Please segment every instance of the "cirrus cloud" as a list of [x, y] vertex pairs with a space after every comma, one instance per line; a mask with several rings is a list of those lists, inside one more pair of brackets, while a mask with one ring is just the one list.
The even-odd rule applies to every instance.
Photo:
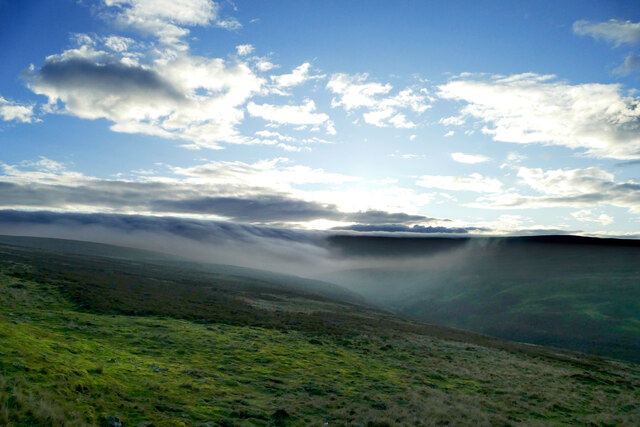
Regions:
[[616, 46], [624, 44], [631, 44], [640, 42], [640, 22], [635, 23], [628, 20], [626, 21], [612, 19], [605, 22], [593, 22], [582, 20], [574, 22], [573, 27], [574, 34], [583, 35], [587, 35], [597, 39], [603, 39], [612, 43]]

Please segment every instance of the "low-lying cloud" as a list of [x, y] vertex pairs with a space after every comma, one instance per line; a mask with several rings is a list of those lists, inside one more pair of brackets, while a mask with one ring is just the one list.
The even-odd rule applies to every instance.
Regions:
[[511, 192], [483, 197], [479, 198], [472, 206], [476, 207], [500, 209], [507, 208], [535, 208], [564, 206], [569, 207], [591, 207], [595, 205], [607, 205], [627, 208], [632, 213], [640, 213], [640, 183], [631, 180], [626, 182], [616, 182], [613, 174], [598, 168], [545, 170], [538, 168], [532, 168], [520, 167], [517, 174], [523, 184], [536, 191], [538, 195], [526, 196]]
[[143, 176], [132, 179], [101, 179], [65, 170], [64, 165], [44, 158], [21, 167], [0, 164], [6, 174], [0, 176], [0, 209], [50, 209], [70, 211], [175, 215], [196, 215], [245, 223], [284, 224], [294, 225], [316, 220], [326, 220], [335, 222], [372, 224], [391, 223], [417, 224], [439, 221], [425, 216], [371, 209], [355, 211], [343, 211], [334, 203], [302, 198], [296, 194], [310, 196], [302, 190], [294, 191], [294, 186], [317, 183], [340, 183], [349, 181], [351, 177], [299, 166], [289, 166], [281, 159], [250, 164], [239, 162], [212, 162], [188, 168], [170, 168], [176, 176], [164, 177]]

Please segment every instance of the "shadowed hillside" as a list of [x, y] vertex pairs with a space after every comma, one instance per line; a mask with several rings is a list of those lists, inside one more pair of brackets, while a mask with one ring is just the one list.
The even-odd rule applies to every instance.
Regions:
[[398, 265], [336, 272], [321, 277], [351, 289], [383, 307], [399, 313], [430, 322], [472, 330], [514, 340], [574, 349], [638, 362], [640, 353], [640, 240], [596, 239], [573, 236], [546, 236], [482, 239], [410, 239], [340, 236], [331, 241], [346, 256], [387, 260], [398, 256]]

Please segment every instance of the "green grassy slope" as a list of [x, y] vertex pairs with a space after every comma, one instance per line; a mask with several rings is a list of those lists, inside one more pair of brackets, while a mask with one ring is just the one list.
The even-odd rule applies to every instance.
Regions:
[[640, 245], [618, 245], [609, 241], [606, 245], [527, 241], [504, 242], [490, 245], [471, 245], [402, 268], [370, 269], [337, 272], [322, 278], [346, 287], [395, 312], [430, 322], [472, 330], [514, 340], [574, 349], [604, 356], [640, 362]]
[[388, 314], [310, 294], [261, 288], [254, 283], [229, 282], [158, 265], [95, 257], [82, 257], [5, 246], [0, 249], [0, 425], [107, 425], [107, 416], [116, 417], [126, 426], [237, 425], [456, 425], [559, 424], [632, 425], [640, 423], [640, 369], [635, 365], [592, 358], [558, 350], [511, 343], [476, 334], [401, 320]]

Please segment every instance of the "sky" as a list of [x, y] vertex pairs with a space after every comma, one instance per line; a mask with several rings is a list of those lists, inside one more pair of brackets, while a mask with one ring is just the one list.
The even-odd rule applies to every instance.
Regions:
[[322, 230], [383, 233], [469, 235], [576, 234], [640, 238], [640, 4], [632, 1], [447, 1], [330, 1], [90, 0], [28, 1], [0, 0], [0, 209], [14, 218], [41, 210], [60, 215], [136, 215], [299, 230]]

